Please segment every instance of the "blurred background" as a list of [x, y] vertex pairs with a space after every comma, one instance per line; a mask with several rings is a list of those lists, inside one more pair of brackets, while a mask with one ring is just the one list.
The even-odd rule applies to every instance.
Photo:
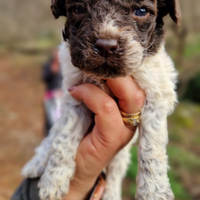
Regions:
[[[20, 171], [23, 165], [31, 158], [34, 153], [34, 149], [40, 142], [45, 135], [46, 125], [44, 107], [44, 99], [45, 87], [42, 78], [43, 67], [48, 61], [51, 55], [60, 43], [61, 30], [64, 23], [65, 19], [54, 20], [50, 10], [50, 0], [45, 0], [41, 1], [37, 0], [12, 0], [6, 1], [0, 0], [0, 200], [8, 200], [21, 181]], [[179, 71], [179, 80], [178, 89], [179, 103], [173, 115], [169, 117], [169, 142], [168, 149], [169, 161], [171, 168], [169, 172], [170, 181], [177, 200], [200, 200], [200, 4], [199, 0], [180, 0], [183, 19], [180, 27], [173, 24], [169, 17], [166, 17], [166, 47], [167, 51], [175, 62], [177, 70]], [[135, 179], [137, 171], [137, 162], [136, 153], [137, 147], [133, 147], [132, 152], [132, 158], [133, 164], [131, 165], [124, 183], [123, 200], [133, 200], [135, 192]]]

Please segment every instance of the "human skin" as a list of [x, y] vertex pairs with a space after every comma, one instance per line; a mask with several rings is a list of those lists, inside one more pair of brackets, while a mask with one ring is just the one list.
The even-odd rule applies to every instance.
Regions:
[[75, 87], [69, 88], [69, 91], [74, 98], [85, 103], [88, 107], [95, 115], [95, 124], [92, 131], [83, 139], [79, 146], [76, 158], [76, 171], [74, 177], [71, 181], [68, 195], [63, 200], [70, 200], [74, 199], [79, 200], [86, 200], [99, 175], [117, 153], [121, 149], [128, 144], [128, 143], [134, 135], [136, 130], [136, 127], [127, 126], [123, 121], [119, 109], [121, 109], [127, 113], [135, 113], [142, 109], [145, 101], [145, 94], [131, 76], [128, 76], [124, 78], [119, 78], [112, 80], [111, 79], [107, 80], [107, 84], [115, 96], [119, 100], [117, 102], [96, 86], [91, 84], [85, 84]]

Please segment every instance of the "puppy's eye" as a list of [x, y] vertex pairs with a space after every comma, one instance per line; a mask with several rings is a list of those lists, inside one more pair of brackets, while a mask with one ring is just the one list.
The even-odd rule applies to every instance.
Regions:
[[147, 15], [148, 14], [148, 10], [145, 8], [139, 8], [135, 10], [134, 15], [138, 16], [139, 17], [143, 17]]
[[73, 12], [78, 15], [84, 14], [86, 11], [86, 9], [84, 7], [80, 6], [76, 6], [73, 8]]

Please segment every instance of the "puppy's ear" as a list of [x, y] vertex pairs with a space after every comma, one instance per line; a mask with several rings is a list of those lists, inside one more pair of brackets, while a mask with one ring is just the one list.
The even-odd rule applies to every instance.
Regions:
[[181, 21], [181, 13], [180, 6], [178, 0], [166, 0], [167, 5], [169, 10], [169, 13], [174, 22], [179, 25]]
[[56, 19], [60, 17], [61, 16], [67, 16], [66, 8], [65, 6], [66, 0], [51, 0], [51, 9], [53, 14]]
[[168, 14], [169, 14], [175, 23], [179, 25], [181, 21], [181, 13], [180, 6], [178, 0], [158, 0], [158, 8], [159, 12], [158, 16], [162, 16], [163, 17]]

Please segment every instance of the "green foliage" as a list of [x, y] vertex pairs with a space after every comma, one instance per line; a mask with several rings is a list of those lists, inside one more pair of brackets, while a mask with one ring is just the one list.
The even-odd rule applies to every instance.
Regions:
[[196, 175], [200, 175], [200, 170], [199, 172], [200, 166], [200, 161], [199, 157], [192, 153], [181, 148], [182, 147], [173, 146], [169, 146], [168, 149], [169, 160], [169, 164], [171, 167], [169, 174], [170, 182], [176, 198], [178, 199], [185, 200], [190, 200], [191, 198], [191, 196], [187, 190], [185, 189], [183, 184], [184, 180], [184, 177], [187, 173], [190, 177], [192, 173], [196, 173]]
[[185, 112], [184, 114], [184, 110], [182, 110], [183, 112], [180, 111], [179, 113], [174, 113], [176, 114], [172, 115], [171, 119], [176, 123], [176, 126], [183, 128], [190, 128], [195, 125], [194, 124], [194, 123], [192, 119], [189, 114]]
[[135, 180], [136, 179], [136, 175], [138, 170], [137, 168], [138, 164], [137, 157], [137, 147], [133, 147], [131, 150], [131, 164], [127, 173], [127, 177], [128, 177]]
[[185, 190], [182, 184], [180, 184], [179, 180], [178, 182], [179, 178], [176, 173], [172, 170], [170, 170], [168, 174], [169, 180], [170, 178], [170, 183], [173, 191], [176, 198], [176, 199], [185, 200], [190, 200], [190, 196]]
[[199, 55], [200, 53], [200, 40], [199, 42], [197, 41], [196, 41], [192, 43], [187, 45], [184, 51], [184, 57], [189, 58]]
[[171, 141], [178, 142], [182, 142], [183, 140], [183, 138], [181, 134], [178, 130], [178, 129], [175, 130], [169, 133], [169, 140]]
[[[199, 73], [191, 79], [187, 87], [187, 89], [183, 97], [183, 99], [189, 100], [199, 103], [200, 101], [200, 73]], [[200, 49], [200, 45], [199, 43], [199, 47]], [[199, 53], [200, 55], [200, 50]]]
[[[182, 171], [185, 170], [186, 173], [190, 173], [198, 170], [200, 175], [200, 159], [196, 155], [181, 148], [176, 146], [169, 146], [168, 149], [169, 160], [169, 164], [171, 168], [168, 174], [169, 176], [171, 186], [176, 198], [176, 199], [183, 200], [188, 200], [192, 199], [188, 191], [184, 188]], [[127, 189], [128, 196], [133, 197], [135, 196], [136, 189], [136, 185], [135, 181], [137, 173], [137, 164], [138, 166], [137, 157], [137, 147], [133, 147], [131, 151], [131, 160], [132, 162], [127, 173], [127, 176], [130, 181], [131, 179], [131, 183], [128, 187], [128, 191]]]
[[130, 197], [134, 197], [136, 192], [136, 184], [135, 182], [138, 169], [137, 168], [138, 164], [137, 157], [137, 147], [133, 147], [131, 150], [131, 165], [129, 167], [129, 171], [128, 169], [127, 175], [128, 179], [132, 180], [131, 181], [131, 183], [128, 187], [128, 188], [127, 192]]
[[134, 197], [136, 193], [136, 183], [134, 183], [130, 185], [128, 189], [129, 196], [134, 198]]
[[199, 131], [197, 136], [192, 140], [192, 145], [196, 145], [200, 146], [200, 131]]
[[183, 168], [191, 172], [195, 170], [197, 170], [197, 174], [198, 172], [200, 174], [199, 168], [200, 170], [200, 161], [199, 157], [194, 154], [179, 147], [174, 146], [170, 146], [169, 145], [168, 150], [169, 159], [172, 170], [175, 169]]
[[168, 120], [169, 138], [170, 142], [177, 143], [177, 145], [181, 146], [187, 151], [186, 149], [193, 149], [193, 151], [200, 152], [200, 131], [199, 127], [200, 115], [200, 106], [198, 105], [192, 104], [188, 102], [183, 102], [179, 103], [172, 116], [169, 117]]

